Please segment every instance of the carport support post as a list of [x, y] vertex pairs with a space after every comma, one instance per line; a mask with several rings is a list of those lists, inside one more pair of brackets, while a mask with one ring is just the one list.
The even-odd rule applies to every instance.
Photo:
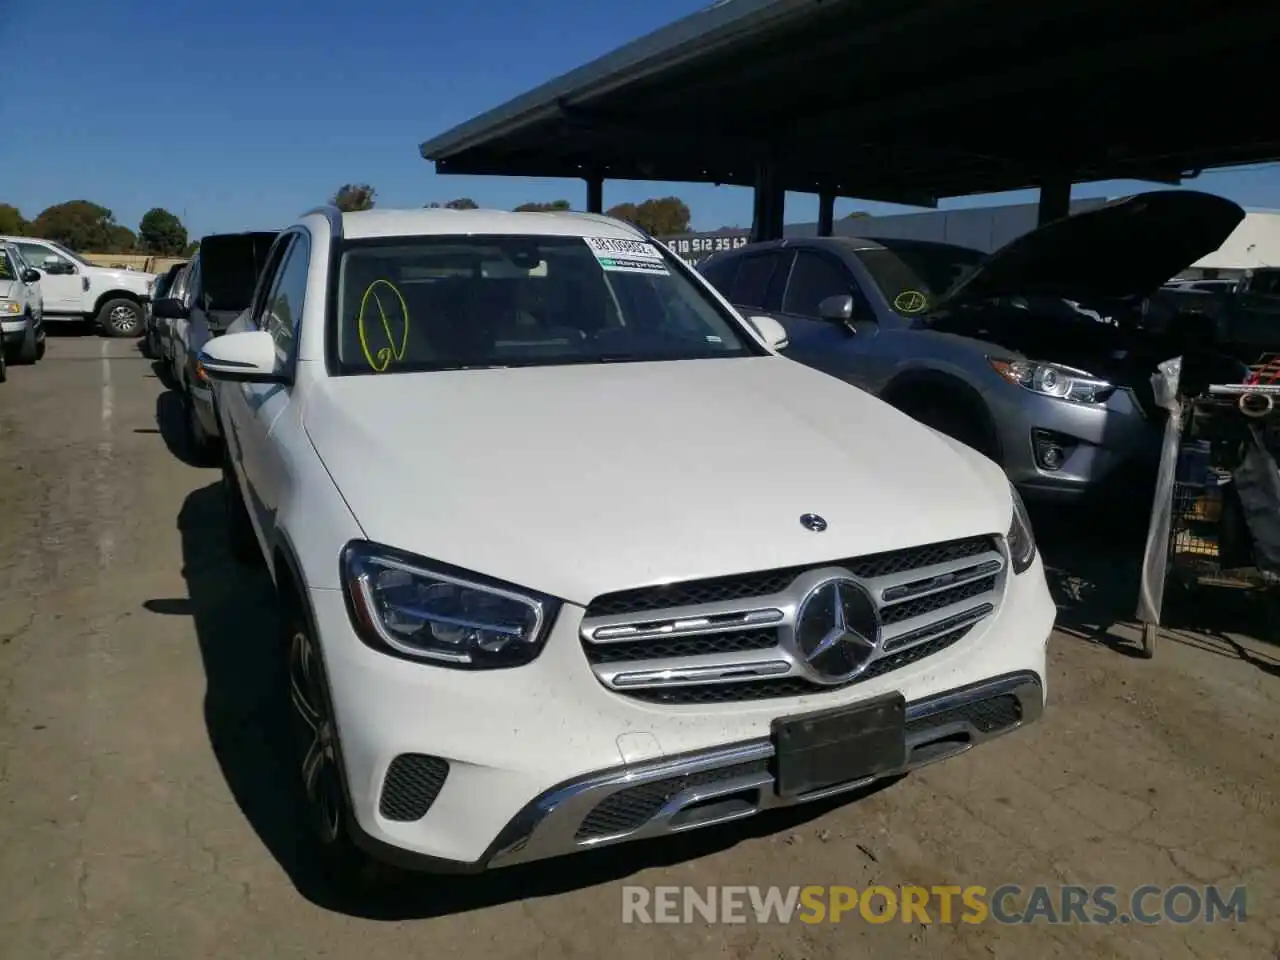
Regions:
[[834, 212], [835, 194], [830, 192], [820, 192], [819, 197], [819, 205], [817, 233], [821, 237], [829, 237], [833, 235]]
[[1038, 226], [1043, 224], [1069, 216], [1072, 184], [1070, 177], [1053, 177], [1041, 181], [1039, 191]]
[[587, 191], [587, 212], [594, 213], [603, 213], [603, 176], [592, 174], [585, 178]]
[[757, 164], [753, 206], [753, 219], [751, 235], [751, 242], [757, 242], [782, 238], [783, 233], [785, 192], [779, 181], [776, 164], [771, 160], [762, 160]]

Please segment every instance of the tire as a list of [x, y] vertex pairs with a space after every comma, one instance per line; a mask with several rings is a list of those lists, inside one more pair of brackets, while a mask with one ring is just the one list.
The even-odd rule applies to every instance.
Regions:
[[222, 495], [232, 555], [238, 562], [247, 566], [256, 565], [261, 559], [259, 547], [245, 503], [227, 453], [224, 451], [222, 463]]
[[285, 665], [284, 693], [289, 714], [289, 769], [295, 780], [306, 841], [327, 878], [336, 887], [361, 891], [394, 877], [394, 871], [369, 857], [351, 840], [351, 813], [346, 793], [337, 726], [321, 650], [295, 597], [286, 594], [283, 598]]
[[22, 343], [17, 352], [16, 363], [27, 365], [36, 363], [42, 356], [41, 344], [37, 341], [36, 330], [30, 317], [28, 317], [28, 327]]
[[199, 421], [194, 399], [188, 390], [183, 394], [184, 418], [184, 439], [192, 464], [203, 467], [218, 465], [219, 441], [208, 435]]
[[100, 330], [106, 336], [123, 338], [128, 337], [137, 338], [143, 331], [143, 308], [137, 301], [125, 298], [113, 298], [103, 304], [97, 315], [97, 323]]

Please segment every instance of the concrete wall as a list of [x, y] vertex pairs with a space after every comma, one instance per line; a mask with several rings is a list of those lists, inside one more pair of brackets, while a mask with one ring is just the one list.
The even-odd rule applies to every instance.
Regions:
[[[878, 238], [934, 240], [991, 252], [1036, 227], [1038, 212], [1036, 203], [933, 211], [887, 216], [847, 218], [836, 221], [833, 228], [836, 236], [858, 236]], [[786, 236], [817, 236], [817, 222], [788, 225], [783, 231]], [[1102, 199], [1072, 201], [1071, 213], [1078, 213], [1105, 203]]]
[[[934, 210], [883, 217], [854, 217], [835, 221], [835, 236], [941, 241], [990, 253], [1036, 227], [1037, 208], [1033, 202], [995, 207], [968, 207], [962, 210]], [[1220, 248], [1182, 272], [1182, 276], [1197, 277], [1206, 275], [1235, 276], [1252, 267], [1280, 266], [1280, 212], [1253, 209]], [[676, 255], [694, 264], [711, 252], [747, 243], [747, 230], [717, 231], [662, 238]], [[817, 237], [818, 223], [793, 223], [783, 228], [787, 237]], [[1080, 213], [1108, 202], [1100, 199], [1071, 200], [1071, 213]]]

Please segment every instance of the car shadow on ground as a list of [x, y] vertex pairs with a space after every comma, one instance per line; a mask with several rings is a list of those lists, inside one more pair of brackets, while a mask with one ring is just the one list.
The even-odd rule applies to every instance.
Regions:
[[156, 427], [170, 453], [188, 466], [207, 468], [207, 464], [201, 463], [190, 449], [188, 437], [185, 429], [186, 413], [182, 395], [175, 390], [169, 389], [157, 395], [155, 413]]
[[744, 840], [794, 830], [839, 805], [855, 802], [890, 785], [891, 781], [844, 797], [768, 813], [740, 823], [694, 831], [683, 836], [574, 855], [555, 863], [512, 867], [477, 875], [394, 874], [388, 882], [363, 892], [332, 880], [308, 851], [298, 805], [298, 788], [289, 757], [283, 648], [271, 581], [264, 568], [248, 568], [235, 562], [227, 538], [219, 482], [195, 490], [187, 498], [178, 517], [188, 598], [154, 598], [143, 605], [153, 613], [193, 617], [207, 682], [204, 711], [209, 740], [232, 795], [261, 841], [305, 898], [324, 908], [365, 919], [392, 920], [423, 918], [465, 912], [501, 903], [542, 897], [621, 880], [647, 868], [666, 866], [726, 850]]
[[[1081, 640], [1105, 646], [1121, 655], [1139, 658], [1137, 610], [1148, 517], [1140, 513], [1119, 513], [1103, 509], [1090, 511], [1033, 511], [1033, 521], [1050, 588], [1058, 608], [1057, 630]], [[1280, 599], [1277, 590], [1261, 591], [1206, 585], [1192, 591], [1182, 590], [1171, 580], [1164, 595], [1161, 637], [1248, 663], [1269, 674], [1280, 675], [1280, 661], [1265, 649], [1280, 642], [1273, 625], [1280, 619]]]

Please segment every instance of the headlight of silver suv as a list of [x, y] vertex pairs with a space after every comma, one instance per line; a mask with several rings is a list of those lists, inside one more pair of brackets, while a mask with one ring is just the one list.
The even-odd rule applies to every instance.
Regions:
[[344, 587], [353, 624], [364, 642], [384, 652], [462, 669], [481, 669], [517, 666], [532, 661], [540, 653], [560, 605], [558, 600], [475, 574], [368, 542], [358, 541], [348, 545], [341, 558]]
[[995, 371], [1007, 381], [1036, 393], [1075, 403], [1090, 404], [1103, 403], [1115, 391], [1115, 386], [1084, 371], [1058, 364], [1036, 362], [1025, 360], [1012, 361], [992, 358], [988, 360]]
[[1024, 503], [1018, 491], [1011, 484], [1010, 489], [1013, 502], [1013, 514], [1011, 526], [1006, 538], [1014, 573], [1021, 574], [1031, 566], [1036, 554], [1036, 546], [1031, 522]]
[[10, 316], [22, 314], [23, 310], [21, 304], [13, 301], [4, 300], [0, 300], [0, 316]]

